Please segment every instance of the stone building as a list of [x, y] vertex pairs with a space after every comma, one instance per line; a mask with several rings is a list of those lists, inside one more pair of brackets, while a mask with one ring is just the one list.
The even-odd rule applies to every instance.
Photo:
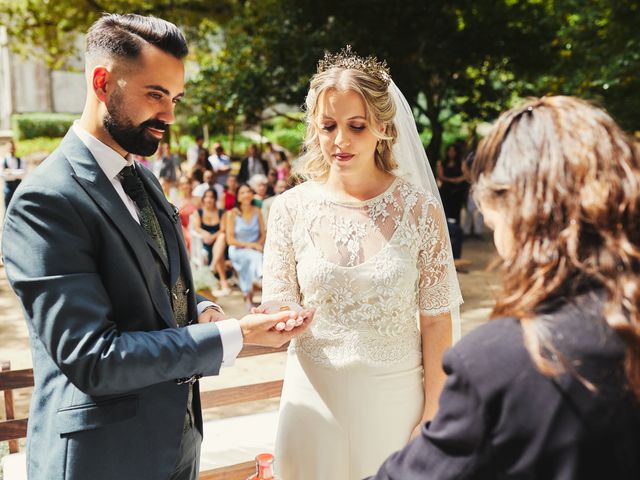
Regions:
[[24, 58], [12, 52], [9, 48], [11, 40], [7, 35], [5, 28], [0, 25], [0, 131], [11, 129], [11, 115], [15, 113], [40, 112], [81, 113], [84, 105], [86, 89], [83, 72], [82, 49], [83, 37], [78, 42], [77, 55], [68, 57], [66, 70], [51, 70], [42, 59], [34, 58]]

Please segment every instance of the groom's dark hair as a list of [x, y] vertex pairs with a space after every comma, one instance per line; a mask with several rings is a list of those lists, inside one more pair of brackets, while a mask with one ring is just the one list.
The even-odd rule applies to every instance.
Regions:
[[188, 48], [185, 37], [176, 25], [160, 18], [130, 14], [105, 14], [89, 28], [86, 39], [86, 59], [90, 63], [107, 58], [118, 60], [136, 60], [145, 44], [150, 44], [179, 59], [184, 58], [188, 53]]

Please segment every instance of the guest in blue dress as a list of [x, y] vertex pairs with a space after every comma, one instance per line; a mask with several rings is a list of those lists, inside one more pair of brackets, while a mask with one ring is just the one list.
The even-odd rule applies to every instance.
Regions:
[[230, 218], [227, 224], [227, 240], [229, 247], [229, 256], [238, 275], [240, 287], [245, 299], [246, 306], [250, 310], [253, 305], [253, 296], [256, 282], [259, 282], [262, 276], [263, 249], [266, 233], [260, 209], [252, 205], [254, 191], [246, 184], [242, 184], [238, 189], [237, 194], [236, 209], [229, 212]]

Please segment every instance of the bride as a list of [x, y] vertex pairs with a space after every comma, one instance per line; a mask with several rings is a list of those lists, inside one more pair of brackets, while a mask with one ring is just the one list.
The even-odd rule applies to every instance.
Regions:
[[348, 47], [339, 54], [325, 56], [311, 82], [306, 104], [305, 154], [296, 165], [297, 173], [308, 181], [280, 195], [274, 202], [270, 214], [264, 260], [263, 308], [308, 306], [317, 308], [314, 325], [289, 348], [276, 443], [277, 469], [283, 480], [360, 479], [374, 473], [385, 458], [419, 432], [420, 425], [433, 417], [445, 378], [441, 366], [442, 354], [459, 335], [458, 307], [462, 300], [454, 269], [446, 222], [433, 178], [408, 104], [393, 82], [384, 63], [355, 56]]

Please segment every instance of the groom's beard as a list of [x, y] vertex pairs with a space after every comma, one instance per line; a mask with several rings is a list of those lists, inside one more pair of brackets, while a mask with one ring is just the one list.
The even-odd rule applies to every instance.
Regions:
[[122, 97], [120, 93], [116, 91], [111, 97], [107, 104], [107, 112], [104, 117], [103, 122], [104, 127], [119, 146], [123, 148], [127, 152], [144, 156], [149, 156], [156, 152], [159, 144], [161, 140], [152, 136], [146, 129], [148, 127], [167, 131], [168, 125], [163, 122], [155, 119], [150, 119], [136, 126], [133, 123], [122, 111]]

